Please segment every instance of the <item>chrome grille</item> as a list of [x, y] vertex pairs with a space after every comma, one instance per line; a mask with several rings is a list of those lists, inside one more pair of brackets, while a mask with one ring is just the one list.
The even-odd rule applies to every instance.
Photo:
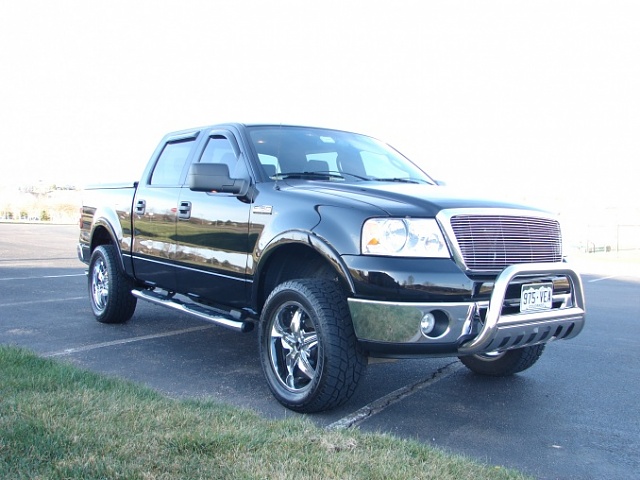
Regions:
[[464, 263], [468, 270], [474, 272], [497, 272], [513, 264], [558, 262], [562, 261], [562, 241], [559, 223], [555, 219], [542, 216], [527, 216], [503, 214], [454, 214], [448, 218], [456, 243]]

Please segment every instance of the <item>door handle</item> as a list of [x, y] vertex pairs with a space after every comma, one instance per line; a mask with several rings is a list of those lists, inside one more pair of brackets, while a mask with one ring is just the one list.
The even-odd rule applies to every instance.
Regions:
[[144, 215], [146, 210], [146, 201], [144, 200], [138, 200], [136, 203], [135, 210], [135, 214], [140, 215]]
[[191, 215], [191, 206], [192, 206], [191, 202], [187, 201], [181, 201], [179, 206], [178, 217], [180, 219], [189, 219]]

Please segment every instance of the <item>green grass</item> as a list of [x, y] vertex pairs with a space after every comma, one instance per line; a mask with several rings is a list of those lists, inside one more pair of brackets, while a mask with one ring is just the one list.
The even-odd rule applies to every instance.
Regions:
[[383, 434], [367, 434], [357, 431], [331, 431], [323, 430], [300, 418], [282, 421], [266, 420], [251, 412], [213, 402], [173, 400], [145, 387], [87, 372], [61, 362], [39, 358], [25, 350], [0, 345], [0, 479], [172, 479], [179, 478], [298, 479], [302, 478], [351, 479], [520, 479], [525, 477], [516, 472], [497, 467], [484, 466], [459, 456], [451, 456], [417, 442], [400, 440]]

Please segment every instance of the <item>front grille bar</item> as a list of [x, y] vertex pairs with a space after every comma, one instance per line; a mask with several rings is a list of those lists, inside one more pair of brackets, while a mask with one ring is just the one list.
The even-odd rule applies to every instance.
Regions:
[[437, 218], [446, 233], [456, 261], [464, 267], [468, 273], [498, 273], [509, 265], [527, 263], [554, 263], [562, 261], [562, 241], [559, 223], [554, 217], [543, 212], [516, 210], [492, 209], [453, 209], [440, 212]]

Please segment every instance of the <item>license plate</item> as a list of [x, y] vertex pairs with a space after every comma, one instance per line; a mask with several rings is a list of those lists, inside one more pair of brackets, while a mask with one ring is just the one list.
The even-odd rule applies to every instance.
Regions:
[[521, 294], [520, 312], [527, 312], [549, 310], [552, 308], [553, 287], [553, 283], [542, 283], [540, 284], [526, 284], [522, 286]]

